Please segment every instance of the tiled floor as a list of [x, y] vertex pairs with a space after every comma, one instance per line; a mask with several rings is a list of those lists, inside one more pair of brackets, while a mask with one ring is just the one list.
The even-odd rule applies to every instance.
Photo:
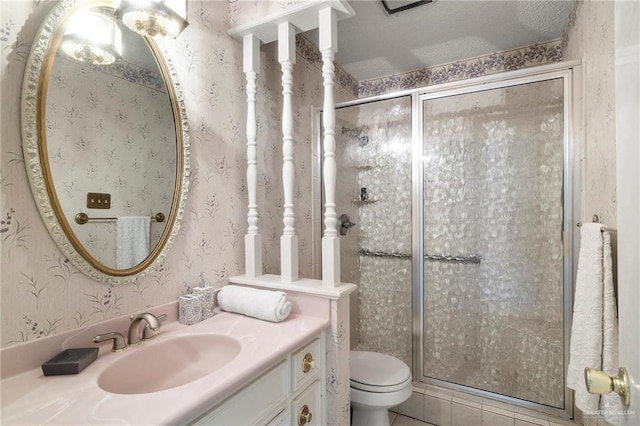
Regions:
[[408, 417], [391, 412], [389, 412], [391, 426], [433, 426], [428, 423], [424, 422]]

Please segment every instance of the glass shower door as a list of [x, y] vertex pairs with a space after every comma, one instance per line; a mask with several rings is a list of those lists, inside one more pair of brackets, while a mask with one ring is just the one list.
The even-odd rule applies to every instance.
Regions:
[[421, 356], [422, 379], [462, 385], [559, 408], [564, 408], [563, 298], [563, 200], [564, 122], [563, 79], [557, 78], [495, 89], [443, 96], [421, 97], [423, 149], [423, 227], [423, 314]]
[[374, 351], [395, 356], [412, 366], [412, 260], [411, 255], [412, 231], [412, 171], [411, 96], [397, 98], [343, 107], [336, 110], [336, 137], [337, 185], [336, 198], [339, 209], [338, 214], [349, 227], [341, 227], [341, 277], [343, 281], [358, 284], [358, 290], [351, 298], [351, 349]]

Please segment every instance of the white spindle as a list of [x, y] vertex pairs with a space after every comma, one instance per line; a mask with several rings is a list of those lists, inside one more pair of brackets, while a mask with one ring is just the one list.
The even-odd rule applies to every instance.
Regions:
[[335, 197], [337, 170], [335, 156], [336, 145], [335, 140], [335, 106], [333, 89], [334, 83], [334, 60], [337, 49], [337, 21], [335, 12], [332, 8], [328, 7], [319, 11], [319, 48], [322, 55], [323, 63], [322, 69], [324, 92], [323, 117], [323, 146], [324, 156], [323, 175], [325, 196], [324, 233], [322, 241], [322, 275], [323, 285], [329, 287], [337, 287], [340, 282], [340, 242], [337, 230], [337, 217]]
[[298, 277], [298, 240], [295, 230], [295, 216], [293, 199], [294, 187], [294, 169], [293, 156], [294, 152], [293, 141], [293, 112], [292, 97], [293, 77], [292, 73], [295, 60], [295, 40], [296, 28], [288, 22], [278, 24], [278, 56], [282, 71], [282, 88], [283, 100], [282, 121], [283, 143], [283, 163], [282, 172], [284, 197], [283, 232], [281, 239], [281, 276], [283, 281], [288, 282], [296, 281]]
[[262, 275], [262, 248], [258, 225], [259, 219], [257, 208], [257, 141], [256, 98], [257, 88], [256, 84], [257, 72], [259, 68], [259, 57], [260, 41], [252, 34], [243, 36], [243, 70], [246, 76], [247, 110], [247, 122], [246, 126], [247, 142], [247, 175], [248, 209], [247, 219], [248, 231], [245, 237], [245, 268], [247, 277], [256, 277]]

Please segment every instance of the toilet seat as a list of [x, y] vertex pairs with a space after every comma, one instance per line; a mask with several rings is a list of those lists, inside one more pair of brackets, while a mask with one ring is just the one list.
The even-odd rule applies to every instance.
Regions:
[[394, 357], [385, 354], [363, 351], [351, 351], [351, 362], [350, 387], [368, 392], [379, 393], [385, 393], [398, 391], [404, 389], [412, 382], [412, 378], [410, 370], [405, 363]]
[[368, 392], [377, 393], [386, 393], [398, 391], [403, 389], [412, 383], [412, 378], [410, 377], [403, 382], [398, 384], [387, 386], [381, 386], [371, 385], [365, 384], [351, 380], [350, 385], [351, 388]]

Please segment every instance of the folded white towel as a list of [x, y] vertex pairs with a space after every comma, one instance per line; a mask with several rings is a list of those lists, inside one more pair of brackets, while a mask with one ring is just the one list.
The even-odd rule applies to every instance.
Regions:
[[116, 261], [117, 269], [129, 269], [139, 264], [146, 259], [149, 254], [150, 226], [150, 216], [134, 216], [126, 217], [117, 218], [116, 235], [117, 242], [116, 247]]
[[275, 322], [280, 322], [285, 320], [289, 316], [291, 309], [291, 304], [287, 299], [286, 293], [279, 291], [262, 290], [248, 287], [231, 285], [225, 285], [219, 292], [217, 298], [220, 308], [226, 311], [238, 313], [265, 320]]

